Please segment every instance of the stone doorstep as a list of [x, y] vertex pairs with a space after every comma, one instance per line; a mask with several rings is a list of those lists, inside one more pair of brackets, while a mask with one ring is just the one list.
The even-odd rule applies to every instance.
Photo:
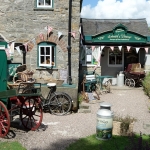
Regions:
[[89, 103], [81, 102], [83, 103], [79, 104], [78, 114], [79, 113], [91, 113], [91, 109], [90, 108]]
[[86, 105], [83, 105], [83, 104], [79, 106], [79, 109], [90, 109], [90, 106]]
[[84, 102], [83, 102], [80, 104], [79, 105], [78, 113], [91, 113], [91, 109], [90, 104], [92, 104], [100, 102], [100, 100], [90, 100], [88, 103]]
[[91, 113], [91, 110], [89, 109], [78, 109], [78, 113]]

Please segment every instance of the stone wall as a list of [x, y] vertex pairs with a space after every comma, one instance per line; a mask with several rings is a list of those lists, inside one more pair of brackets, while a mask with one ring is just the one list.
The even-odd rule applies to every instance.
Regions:
[[[39, 10], [35, 9], [35, 0], [5, 0], [1, 3], [0, 10], [0, 21], [1, 19], [0, 28], [0, 33], [6, 40], [10, 41], [14, 40], [16, 44], [17, 43], [22, 43], [22, 45], [26, 43], [29, 45], [29, 52], [27, 52], [26, 58], [27, 68], [30, 69], [35, 70], [35, 74], [39, 75], [39, 72], [47, 75], [48, 76], [52, 75], [54, 78], [57, 76], [59, 69], [67, 69], [68, 65], [68, 53], [67, 49], [68, 41], [68, 34], [69, 4], [69, 0], [54, 0], [54, 9], [48, 10]], [[72, 23], [71, 30], [76, 32], [75, 38], [71, 37], [71, 66], [72, 82], [78, 86], [78, 77], [79, 55], [79, 37], [80, 14], [80, 0], [72, 0]], [[44, 41], [48, 41], [56, 43], [57, 54], [57, 58], [56, 60], [57, 68], [52, 71], [48, 71], [45, 69], [37, 69], [37, 44], [42, 41], [38, 38], [40, 33], [43, 33], [44, 37]], [[13, 62], [22, 62], [23, 58], [21, 53], [21, 55], [15, 50]], [[47, 38], [47, 32], [44, 28], [47, 26], [52, 26], [53, 30], [50, 36]], [[59, 40], [58, 38], [58, 31], [62, 31], [63, 35]], [[34, 38], [36, 42], [35, 46], [32, 41]]]

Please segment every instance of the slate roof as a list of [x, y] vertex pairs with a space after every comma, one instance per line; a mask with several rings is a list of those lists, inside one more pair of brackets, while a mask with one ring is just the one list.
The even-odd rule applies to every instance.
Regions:
[[150, 30], [149, 30], [147, 22], [145, 18], [139, 19], [91, 19], [81, 18], [82, 31], [83, 35], [94, 35], [102, 33], [107, 31], [111, 31], [113, 28], [119, 24], [122, 24], [127, 27], [127, 30], [130, 31], [138, 33], [145, 36], [150, 36]]

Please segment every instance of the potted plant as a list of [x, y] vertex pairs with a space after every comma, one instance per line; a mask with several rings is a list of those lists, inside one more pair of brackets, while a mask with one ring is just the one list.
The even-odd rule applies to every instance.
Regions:
[[114, 135], [118, 135], [127, 136], [131, 134], [132, 132], [133, 134], [133, 129], [134, 123], [136, 120], [136, 119], [128, 115], [124, 117], [118, 116], [114, 116], [113, 121], [113, 127], [112, 134]]

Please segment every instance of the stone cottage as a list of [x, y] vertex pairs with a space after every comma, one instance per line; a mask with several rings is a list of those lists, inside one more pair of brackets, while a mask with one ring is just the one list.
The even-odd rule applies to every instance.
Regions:
[[[80, 34], [79, 30], [80, 26], [80, 15], [82, 0], [67, 0], [63, 1], [59, 0], [6, 0], [1, 4], [0, 9], [0, 18], [1, 22], [0, 27], [0, 34], [8, 43], [10, 62], [14, 64], [21, 63], [27, 65], [27, 69], [35, 71], [33, 77], [36, 79], [43, 78], [64, 79], [64, 86], [58, 87], [57, 90], [67, 92], [71, 96], [74, 101], [74, 106], [77, 106], [78, 80], [79, 56]], [[42, 88], [44, 94], [46, 89]], [[69, 84], [68, 81], [68, 75], [69, 77]]]
[[145, 18], [137, 19], [97, 19], [81, 18], [82, 34], [83, 39], [82, 40], [82, 44], [83, 42], [82, 48], [80, 52], [80, 63], [82, 67], [79, 74], [83, 74], [83, 70], [89, 71], [93, 71], [95, 69], [98, 74], [101, 75], [101, 82], [105, 77], [109, 76], [113, 77], [114, 81], [114, 85], [116, 85], [116, 79], [119, 72], [122, 72], [127, 68], [128, 64], [136, 63], [140, 63], [142, 68], [146, 72], [150, 72], [150, 31], [147, 23]]

